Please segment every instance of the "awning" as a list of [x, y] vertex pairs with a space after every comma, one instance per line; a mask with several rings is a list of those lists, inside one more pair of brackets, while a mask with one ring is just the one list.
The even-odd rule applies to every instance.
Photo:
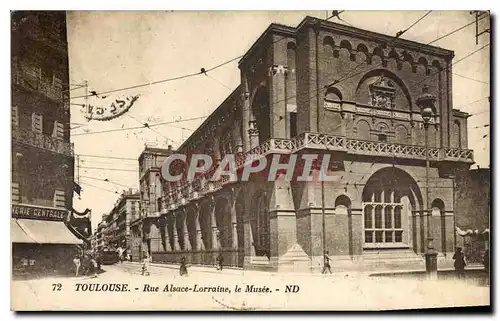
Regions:
[[81, 244], [84, 242], [73, 235], [63, 222], [59, 221], [50, 221], [26, 219], [17, 219], [11, 218], [11, 239], [13, 243], [27, 243], [50, 244]]

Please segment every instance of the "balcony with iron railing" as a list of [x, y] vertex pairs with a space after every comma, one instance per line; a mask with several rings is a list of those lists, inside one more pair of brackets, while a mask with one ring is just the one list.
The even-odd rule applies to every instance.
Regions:
[[19, 143], [42, 149], [67, 156], [74, 157], [74, 144], [55, 137], [35, 132], [34, 131], [14, 126], [12, 129], [12, 140]]
[[[316, 150], [344, 152], [348, 154], [357, 155], [398, 158], [405, 159], [426, 160], [426, 148], [421, 146], [382, 142], [361, 140], [326, 134], [310, 133], [304, 133], [291, 139], [272, 138], [245, 153], [238, 154], [235, 158], [237, 168], [241, 168], [255, 160], [273, 154], [291, 154], [305, 150]], [[216, 180], [212, 179], [216, 169], [216, 164], [212, 168], [192, 181], [183, 180], [172, 189], [166, 196], [166, 201], [169, 209], [174, 209], [189, 202], [221, 189], [225, 185], [231, 182], [229, 176], [222, 176]], [[441, 148], [429, 147], [428, 152], [429, 161], [450, 161], [470, 164], [474, 163], [472, 150], [451, 148], [445, 147]]]
[[59, 103], [63, 103], [63, 94], [62, 85], [60, 82], [54, 81], [54, 78], [45, 78], [40, 76], [39, 71], [35, 68], [21, 62], [16, 62], [12, 64], [12, 84], [20, 86], [30, 91], [40, 93], [49, 98]]

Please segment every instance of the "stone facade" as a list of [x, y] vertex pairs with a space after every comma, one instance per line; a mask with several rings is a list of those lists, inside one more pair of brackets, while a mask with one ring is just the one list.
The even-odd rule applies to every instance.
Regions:
[[[153, 252], [153, 261], [178, 263], [182, 256], [191, 264], [215, 264], [215, 258], [222, 253], [225, 264], [252, 269], [285, 270], [316, 270], [322, 267], [323, 251], [328, 251], [335, 269], [377, 269], [411, 265], [423, 267], [423, 255], [427, 247], [427, 232], [431, 234], [442, 263], [454, 250], [454, 231], [453, 176], [458, 171], [466, 169], [473, 163], [473, 152], [467, 149], [467, 114], [453, 109], [451, 89], [453, 51], [443, 49], [307, 17], [296, 28], [271, 24], [240, 61], [241, 84], [176, 152], [187, 155], [188, 160], [196, 153], [210, 154], [216, 165], [227, 154], [233, 154], [240, 171], [246, 160], [278, 157], [283, 164], [293, 155], [317, 154], [330, 157], [328, 168], [338, 179], [334, 182], [305, 182], [283, 179], [269, 181], [261, 174], [251, 175], [249, 181], [232, 182], [226, 176], [210, 181], [212, 170], [193, 181], [163, 182], [162, 197], [166, 206], [156, 222], [164, 245], [161, 251]], [[428, 129], [428, 150], [425, 143], [425, 126], [417, 100], [425, 92], [437, 98]], [[320, 167], [315, 165], [310, 172], [319, 176]], [[426, 159], [430, 163], [427, 176]]]

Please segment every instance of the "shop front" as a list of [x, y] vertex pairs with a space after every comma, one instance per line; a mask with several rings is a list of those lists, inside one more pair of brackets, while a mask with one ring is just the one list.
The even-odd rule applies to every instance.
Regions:
[[63, 209], [19, 204], [12, 204], [11, 232], [12, 256], [13, 276], [40, 277], [52, 275], [70, 275], [73, 271], [73, 258], [80, 253], [84, 241], [79, 239], [70, 231], [66, 225], [66, 220], [68, 215], [68, 211]]

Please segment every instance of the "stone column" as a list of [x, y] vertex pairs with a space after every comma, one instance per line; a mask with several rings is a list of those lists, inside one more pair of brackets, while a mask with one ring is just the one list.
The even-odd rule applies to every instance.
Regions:
[[192, 249], [191, 242], [190, 242], [188, 226], [187, 217], [187, 213], [184, 209], [183, 211], [184, 215], [183, 223], [182, 221], [184, 236], [183, 234], [184, 240], [184, 250], [189, 251], [193, 250]]
[[177, 222], [176, 213], [174, 213], [173, 218], [173, 232], [174, 246], [173, 250], [175, 251], [179, 251], [181, 250], [180, 247], [178, 235], [177, 228]]
[[242, 113], [242, 122], [241, 122], [243, 137], [242, 136], [243, 149], [244, 153], [250, 149], [250, 143], [248, 134], [250, 117], [250, 95], [246, 76], [245, 71], [242, 70], [240, 73], [241, 75], [241, 91]]
[[252, 257], [256, 256], [254, 244], [253, 246], [254, 241], [251, 224], [250, 215], [246, 212], [244, 215], [243, 223], [244, 231], [244, 254], [245, 256], [244, 261], [244, 265], [250, 264], [252, 259]]
[[196, 217], [196, 249], [197, 251], [201, 251], [205, 249], [202, 237], [202, 233], [199, 220], [199, 214], [200, 216], [199, 210]]
[[351, 247], [350, 253], [355, 257], [361, 255], [363, 251], [363, 247], [364, 233], [363, 227], [364, 223], [363, 222], [364, 217], [363, 216], [363, 208], [351, 208], [348, 214], [349, 215], [350, 235], [349, 234], [350, 240], [349, 240]]
[[[287, 71], [286, 62], [286, 49], [283, 50], [275, 51], [273, 59], [275, 60], [276, 65], [270, 67], [270, 80], [272, 84], [270, 90], [271, 90], [270, 105], [270, 114], [269, 116], [271, 120], [270, 137], [286, 137], [286, 124], [287, 120], [286, 113], [286, 108], [287, 100], [285, 96], [285, 74]], [[286, 41], [282, 43], [286, 45]]]
[[171, 248], [168, 226], [168, 219], [166, 219], [165, 222], [164, 236], [166, 241], [166, 250], [167, 252], [171, 252], [172, 250], [172, 246]]
[[257, 126], [257, 122], [256, 120], [253, 120], [249, 121], [249, 127], [248, 132], [250, 144], [249, 144], [250, 149], [251, 149], [258, 146], [259, 144], [259, 132]]
[[212, 249], [216, 250], [220, 248], [220, 245], [218, 233], [219, 232], [218, 229], [216, 221], [215, 212], [215, 203], [210, 209], [210, 218], [212, 233]]

